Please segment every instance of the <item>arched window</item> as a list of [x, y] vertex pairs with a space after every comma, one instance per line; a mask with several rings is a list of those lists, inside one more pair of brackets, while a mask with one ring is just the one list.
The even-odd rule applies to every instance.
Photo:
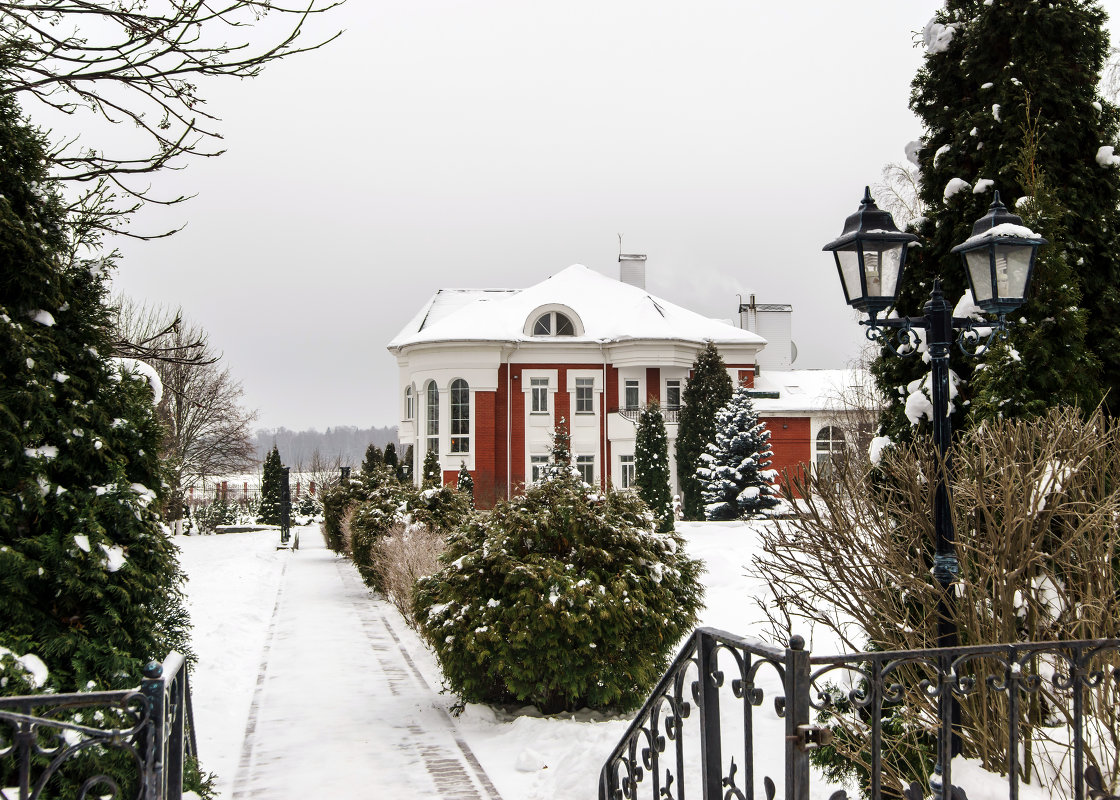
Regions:
[[468, 383], [462, 379], [456, 379], [451, 383], [450, 390], [450, 452], [455, 453], [470, 453], [470, 393]]
[[575, 328], [570, 318], [564, 313], [552, 311], [541, 315], [534, 324], [533, 331], [533, 336], [575, 336]]
[[825, 475], [830, 473], [834, 464], [844, 458], [846, 451], [846, 443], [844, 435], [841, 429], [835, 426], [826, 426], [819, 431], [816, 440], [816, 456], [815, 460], [818, 474]]
[[413, 420], [415, 411], [414, 404], [414, 395], [412, 386], [410, 384], [405, 391], [405, 420]]
[[426, 388], [426, 425], [427, 451], [439, 452], [439, 393], [435, 381], [428, 381]]

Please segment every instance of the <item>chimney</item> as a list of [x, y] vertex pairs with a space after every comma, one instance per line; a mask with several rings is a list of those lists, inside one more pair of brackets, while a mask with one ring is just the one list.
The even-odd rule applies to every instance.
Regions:
[[646, 286], [645, 275], [646, 255], [628, 254], [620, 254], [618, 258], [620, 266], [619, 280], [644, 290]]
[[791, 338], [792, 304], [757, 304], [755, 294], [750, 294], [748, 303], [741, 303], [739, 308], [740, 320], [740, 327], [760, 335], [767, 340], [768, 344], [756, 357], [756, 365], [762, 369], [779, 370], [790, 370], [797, 356], [797, 349]]

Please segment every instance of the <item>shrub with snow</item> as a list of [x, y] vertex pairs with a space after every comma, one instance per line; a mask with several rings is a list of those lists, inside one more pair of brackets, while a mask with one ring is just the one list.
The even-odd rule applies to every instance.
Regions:
[[375, 563], [375, 553], [378, 542], [395, 528], [422, 525], [438, 533], [450, 530], [461, 524], [472, 511], [466, 495], [452, 487], [446, 487], [418, 490], [412, 485], [389, 480], [363, 487], [361, 495], [351, 507], [347, 521], [349, 554], [366, 584], [379, 591], [385, 590], [381, 577], [382, 572]]
[[779, 489], [774, 483], [778, 473], [770, 468], [772, 453], [769, 445], [770, 433], [755, 411], [747, 388], [739, 386], [726, 406], [717, 411], [715, 441], [708, 444], [706, 453], [701, 457], [703, 465], [697, 471], [697, 477], [703, 487], [702, 496], [706, 518], [710, 520], [726, 520], [745, 517], [779, 505]]
[[638, 705], [661, 674], [677, 641], [694, 625], [703, 590], [697, 579], [702, 565], [686, 556], [676, 534], [656, 534], [652, 517], [641, 500], [629, 492], [598, 494], [566, 470], [557, 470], [513, 501], [499, 503], [487, 517], [476, 517], [450, 536], [441, 571], [418, 582], [414, 608], [421, 632], [436, 652], [449, 687], [468, 702], [531, 703], [547, 714], [584, 707], [629, 709]]

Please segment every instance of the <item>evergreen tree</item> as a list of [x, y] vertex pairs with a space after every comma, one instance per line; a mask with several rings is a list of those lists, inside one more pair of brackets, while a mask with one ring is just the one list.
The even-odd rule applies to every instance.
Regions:
[[281, 520], [281, 514], [283, 470], [278, 448], [275, 444], [263, 463], [263, 470], [261, 486], [261, 498], [259, 511], [258, 522], [271, 525], [279, 525]]
[[551, 435], [550, 460], [544, 471], [545, 479], [560, 476], [570, 476], [576, 474], [571, 465], [572, 458], [570, 441], [571, 437], [565, 419], [561, 418]]
[[693, 365], [692, 374], [683, 393], [675, 451], [678, 478], [681, 486], [682, 500], [685, 518], [692, 520], [703, 519], [702, 487], [695, 476], [707, 444], [714, 439], [716, 428], [716, 414], [732, 397], [732, 381], [714, 344], [709, 341]]
[[674, 530], [674, 515], [670, 483], [671, 477], [668, 456], [668, 442], [664, 418], [658, 404], [652, 403], [641, 412], [637, 426], [635, 449], [635, 468], [637, 493], [653, 512], [658, 521], [658, 531], [664, 533]]
[[771, 434], [755, 411], [747, 388], [739, 386], [727, 404], [717, 413], [715, 439], [707, 445], [697, 477], [703, 488], [702, 496], [706, 520], [727, 520], [745, 517], [775, 506], [779, 503], [778, 491], [774, 483], [778, 472], [769, 468], [773, 454], [769, 444]]
[[394, 442], [388, 442], [385, 448], [384, 455], [384, 463], [389, 468], [393, 475], [399, 478], [399, 460], [397, 455], [396, 446]]
[[[973, 223], [986, 212], [995, 188], [1010, 209], [1035, 191], [1046, 200], [1024, 210], [1031, 225], [1053, 243], [1042, 250], [1030, 303], [1012, 316], [1027, 321], [1011, 333], [1011, 344], [1025, 363], [1015, 398], [989, 395], [986, 403], [1008, 400], [1023, 414], [1054, 403], [1094, 404], [1108, 388], [1110, 406], [1120, 403], [1120, 194], [1116, 160], [1102, 147], [1116, 143], [1120, 111], [1098, 95], [1098, 80], [1110, 46], [1103, 10], [1090, 0], [1003, 0], [990, 4], [967, 0], [950, 0], [926, 29], [927, 55], [912, 85], [911, 107], [926, 127], [918, 157], [926, 216], [915, 221], [924, 246], [913, 249], [898, 306], [901, 314], [917, 314], [937, 276], [950, 303], [962, 295], [967, 284], [960, 258], [949, 251], [970, 236]], [[883, 417], [883, 429], [893, 437], [910, 436], [903, 409], [907, 386], [924, 372], [922, 363], [885, 354], [872, 366], [881, 390], [895, 401]], [[952, 367], [967, 383], [976, 361], [957, 357]], [[989, 353], [992, 370], [1004, 368], [1009, 352], [997, 347]], [[1085, 319], [1072, 309], [1084, 303]], [[1045, 175], [1045, 187], [1036, 178]]]
[[385, 463], [385, 459], [381, 450], [374, 443], [370, 443], [365, 452], [364, 459], [360, 468], [362, 473], [366, 475], [372, 475]]
[[442, 473], [439, 460], [434, 450], [428, 450], [425, 455], [423, 467], [422, 488], [437, 488], [442, 486]]
[[[0, 92], [0, 331], [0, 567], [0, 645], [16, 653], [37, 655], [50, 672], [38, 689], [65, 692], [135, 687], [145, 662], [162, 659], [171, 649], [189, 653], [188, 626], [176, 549], [157, 519], [164, 483], [158, 456], [161, 431], [153, 406], [161, 387], [148, 368], [112, 360], [112, 330], [107, 297], [107, 261], [84, 262], [69, 256], [64, 234], [62, 205], [45, 167], [48, 152], [40, 135], [23, 120], [10, 95]], [[0, 667], [0, 693], [19, 693], [20, 682]]]
[[465, 462], [461, 462], [461, 466], [457, 479], [457, 489], [469, 497], [471, 505], [474, 506], [474, 485], [472, 476], [466, 467]]

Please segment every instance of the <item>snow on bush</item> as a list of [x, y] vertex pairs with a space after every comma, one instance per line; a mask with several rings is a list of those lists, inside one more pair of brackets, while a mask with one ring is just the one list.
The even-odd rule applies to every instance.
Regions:
[[944, 190], [943, 199], [947, 201], [958, 193], [969, 188], [971, 184], [958, 177], [954, 177], [948, 181]]
[[933, 54], [943, 53], [949, 48], [957, 28], [955, 24], [944, 24], [931, 19], [926, 25], [923, 31], [923, 41], [928, 53]]
[[440, 572], [418, 581], [414, 609], [421, 633], [436, 653], [449, 688], [467, 702], [534, 704], [545, 714], [588, 707], [626, 710], [637, 706], [662, 673], [678, 640], [694, 626], [701, 599], [700, 562], [687, 558], [678, 535], [655, 533], [653, 516], [632, 492], [599, 493], [565, 470], [557, 470], [513, 500], [499, 503], [487, 517], [474, 517], [449, 537]]
[[1101, 146], [1098, 150], [1095, 157], [1096, 162], [1101, 166], [1106, 167], [1111, 167], [1120, 166], [1120, 156], [1114, 155], [1114, 146]]

